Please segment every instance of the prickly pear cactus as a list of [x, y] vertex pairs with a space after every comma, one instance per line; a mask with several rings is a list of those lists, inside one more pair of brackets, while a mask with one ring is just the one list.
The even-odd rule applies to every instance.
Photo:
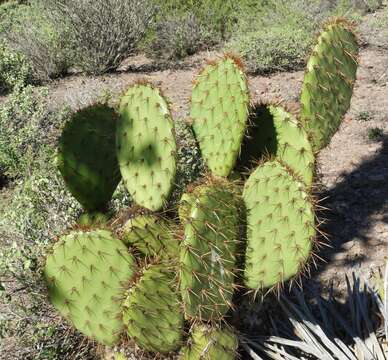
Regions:
[[88, 213], [83, 213], [78, 220], [78, 225], [83, 228], [100, 227], [101, 227], [107, 224], [109, 220], [109, 218], [106, 214], [99, 212], [86, 212]]
[[115, 141], [116, 123], [117, 115], [114, 110], [105, 105], [99, 104], [81, 110], [74, 114], [65, 127], [60, 138], [57, 159], [59, 169], [69, 190], [85, 209], [90, 211], [103, 210], [111, 198], [121, 178], [115, 151]]
[[182, 223], [186, 222], [188, 218], [190, 215], [190, 211], [195, 199], [195, 197], [191, 196], [191, 193], [187, 192], [183, 193], [178, 206], [178, 214], [179, 218]]
[[128, 220], [123, 229], [123, 241], [130, 244], [140, 251], [143, 255], [153, 257], [159, 257], [162, 259], [178, 259], [179, 255], [179, 241], [174, 236], [174, 230], [175, 226], [170, 222], [154, 215], [142, 215]]
[[338, 128], [344, 116], [350, 105], [358, 64], [358, 47], [357, 40], [349, 23], [339, 18], [329, 23], [321, 34], [308, 62], [301, 95], [301, 119], [306, 128], [312, 135], [313, 150], [318, 151], [329, 143], [331, 138]]
[[176, 146], [173, 122], [167, 102], [158, 89], [149, 84], [139, 84], [132, 85], [122, 99], [120, 106], [120, 119], [117, 131], [117, 154], [125, 186], [137, 204], [154, 211], [161, 209], [168, 199], [174, 182], [176, 171]]
[[255, 115], [253, 127], [254, 134], [251, 134], [251, 141], [245, 143], [239, 161], [247, 167], [261, 159], [272, 155], [279, 159], [289, 166], [299, 178], [305, 182], [308, 187], [312, 185], [315, 166], [315, 156], [307, 133], [300, 122], [296, 117], [279, 105], [262, 104], [255, 107]]
[[190, 340], [190, 344], [183, 348], [180, 355], [179, 360], [232, 360], [236, 359], [238, 344], [237, 336], [229, 329], [216, 327], [210, 327], [203, 325], [193, 327]]
[[238, 60], [230, 56], [226, 56], [217, 63], [210, 63], [198, 76], [194, 84], [191, 100], [191, 117], [195, 134], [199, 142], [202, 155], [212, 173], [218, 176], [228, 176], [234, 166], [239, 153], [242, 140], [245, 132], [249, 109], [249, 92], [245, 75]]
[[64, 236], [55, 245], [53, 251], [47, 258], [44, 273], [51, 301], [55, 308], [75, 326], [80, 331], [86, 335], [106, 345], [111, 345], [118, 341], [123, 325], [121, 318], [121, 306], [126, 288], [135, 272], [135, 260], [121, 241], [113, 237], [109, 231], [101, 230], [95, 230], [90, 232], [74, 232]]
[[153, 264], [146, 268], [137, 283], [132, 286], [124, 303], [123, 310], [123, 318], [126, 328], [129, 337], [133, 339], [137, 344], [145, 350], [164, 353], [176, 350], [180, 347], [182, 341], [183, 331], [183, 316], [179, 296], [177, 296], [177, 282], [175, 278], [176, 273], [174, 268], [159, 264]]
[[251, 175], [245, 185], [243, 195], [247, 213], [247, 237], [246, 260], [244, 276], [246, 286], [251, 289], [258, 290], [272, 288], [297, 275], [304, 269], [311, 254], [315, 235], [315, 220], [312, 201], [305, 189], [305, 185], [295, 178], [290, 171], [279, 162], [275, 160], [260, 165]]
[[227, 181], [214, 181], [210, 184], [198, 186], [191, 194], [194, 201], [184, 227], [184, 240], [181, 247], [180, 264], [180, 286], [186, 317], [207, 321], [219, 320], [227, 312], [231, 305], [233, 290], [236, 254], [236, 244], [238, 240], [239, 221], [238, 210], [238, 202], [236, 192]]

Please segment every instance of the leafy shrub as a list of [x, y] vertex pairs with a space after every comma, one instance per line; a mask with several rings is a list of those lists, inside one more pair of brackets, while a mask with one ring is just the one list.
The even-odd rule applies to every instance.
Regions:
[[230, 47], [232, 49], [238, 48], [238, 51], [247, 63], [248, 71], [256, 73], [265, 73], [277, 71], [291, 70], [299, 68], [304, 64], [304, 59], [311, 45], [311, 33], [305, 29], [301, 28], [297, 29], [292, 26], [275, 25], [269, 29], [262, 29], [252, 32], [250, 32], [245, 35], [235, 39]]
[[206, 31], [193, 13], [188, 13], [182, 14], [176, 13], [171, 15], [157, 24], [154, 32], [155, 34], [150, 46], [150, 51], [147, 52], [156, 58], [171, 59], [181, 59], [189, 55], [192, 55], [205, 46], [209, 41], [206, 37]]
[[39, 81], [46, 81], [66, 73], [71, 64], [73, 55], [68, 40], [68, 36], [66, 26], [57, 26], [51, 22], [47, 15], [44, 2], [46, 0], [35, 0], [29, 5], [19, 5], [15, 14], [12, 26], [6, 35], [6, 38], [10, 46], [24, 55], [31, 65], [34, 80]]
[[29, 176], [33, 173], [34, 169], [38, 168], [47, 161], [47, 157], [51, 156], [53, 149], [50, 145], [53, 144], [56, 138], [55, 132], [60, 127], [68, 113], [65, 109], [58, 113], [50, 112], [47, 107], [47, 90], [34, 91], [33, 87], [29, 85], [25, 87], [16, 87], [15, 91], [10, 95], [0, 109], [0, 172], [10, 178], [20, 178]]
[[13, 51], [3, 42], [0, 42], [0, 93], [8, 92], [13, 90], [15, 86], [19, 85], [23, 85], [27, 83], [31, 76], [31, 69], [29, 65], [24, 56]]
[[161, 59], [178, 60], [211, 46], [217, 46], [230, 36], [232, 28], [237, 21], [239, 10], [241, 5], [235, 1], [227, 0], [203, 0], [195, 1], [191, 0], [187, 1], [171, 0], [164, 1], [158, 0], [153, 0], [159, 10], [154, 24], [143, 47], [146, 53], [156, 58]]
[[154, 8], [149, 0], [42, 0], [48, 10], [48, 15], [52, 24], [57, 28], [66, 28], [68, 37], [71, 43], [71, 48], [74, 49], [75, 65], [87, 73], [100, 74], [117, 68], [124, 59], [134, 52], [139, 42], [144, 36], [153, 18]]
[[269, 1], [267, 5], [261, 9], [261, 13], [256, 15], [254, 20], [251, 16], [247, 16], [240, 21], [239, 26], [228, 47], [229, 48], [241, 54], [247, 63], [249, 71], [258, 73], [262, 73], [299, 68], [304, 62], [305, 57], [314, 39], [313, 33], [323, 20], [323, 15], [330, 4], [315, 1], [299, 0], [291, 2], [284, 0], [278, 1]]

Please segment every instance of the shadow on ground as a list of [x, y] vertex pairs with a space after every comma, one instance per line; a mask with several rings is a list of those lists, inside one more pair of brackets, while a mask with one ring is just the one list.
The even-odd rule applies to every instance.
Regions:
[[[324, 248], [319, 251], [319, 256], [324, 259], [327, 263], [320, 263], [313, 273], [313, 279], [325, 270], [335, 261], [337, 266], [349, 266], [362, 265], [371, 255], [368, 251], [373, 252], [376, 258], [377, 246], [384, 245], [384, 240], [388, 243], [388, 200], [388, 136], [381, 138], [382, 145], [380, 151], [353, 171], [343, 176], [343, 180], [328, 189], [322, 189], [318, 194], [318, 198], [323, 199], [319, 204], [329, 209], [321, 212], [320, 217], [326, 218], [326, 223], [320, 227], [329, 237], [330, 248]], [[352, 251], [348, 257], [346, 252], [356, 246], [357, 249], [368, 247], [365, 251]], [[384, 254], [380, 253], [378, 257], [384, 258]]]

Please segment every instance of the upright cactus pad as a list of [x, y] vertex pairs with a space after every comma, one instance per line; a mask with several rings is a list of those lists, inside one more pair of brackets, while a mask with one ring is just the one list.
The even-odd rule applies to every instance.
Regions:
[[154, 264], [145, 269], [143, 274], [136, 284], [130, 289], [126, 300], [123, 307], [123, 319], [127, 329], [128, 336], [134, 340], [141, 347], [145, 350], [164, 353], [176, 350], [180, 347], [183, 334], [183, 315], [181, 309], [181, 303], [176, 292], [177, 283], [175, 279], [176, 274], [174, 268], [170, 268], [166, 265]]
[[70, 120], [65, 126], [60, 139], [57, 159], [59, 169], [66, 183], [68, 188], [72, 194], [86, 210], [92, 211], [104, 209], [106, 205], [110, 200], [121, 178], [115, 151], [116, 114], [114, 110], [104, 105], [98, 104], [81, 110], [74, 114]]
[[232, 360], [236, 359], [238, 344], [238, 340], [236, 335], [231, 330], [223, 328], [211, 327], [203, 325], [194, 327], [188, 345], [181, 350], [179, 360]]
[[232, 186], [225, 181], [215, 181], [209, 185], [202, 185], [196, 188], [191, 194], [194, 199], [189, 216], [184, 227], [184, 240], [181, 249], [180, 263], [181, 261], [180, 285], [186, 317], [207, 321], [219, 320], [227, 312], [231, 305], [233, 289], [236, 254], [235, 254], [239, 228], [238, 205], [235, 192]]
[[357, 66], [358, 47], [357, 40], [352, 30], [351, 25], [344, 20], [338, 19], [328, 24], [319, 37], [316, 45], [308, 62], [304, 80], [301, 98], [301, 119], [307, 130], [312, 133], [313, 146], [314, 150], [318, 151], [329, 143], [331, 138], [338, 128], [346, 112], [349, 108], [356, 76]]
[[183, 193], [179, 203], [178, 210], [178, 214], [179, 218], [182, 223], [185, 223], [190, 215], [191, 209], [192, 206], [195, 200], [195, 197], [191, 196], [191, 193], [187, 192]]
[[113, 237], [110, 232], [103, 230], [97, 230], [86, 233], [82, 232], [75, 232], [63, 237], [56, 243], [52, 254], [48, 256], [44, 272], [47, 283], [51, 301], [58, 311], [70, 321], [80, 331], [86, 335], [106, 345], [111, 345], [118, 341], [123, 325], [121, 318], [121, 306], [126, 287], [129, 283], [135, 271], [135, 261], [121, 241]]
[[246, 261], [244, 277], [246, 286], [252, 289], [262, 289], [271, 288], [278, 285], [300, 273], [304, 269], [312, 251], [315, 234], [315, 219], [312, 202], [302, 183], [295, 179], [288, 169], [277, 161], [270, 161], [258, 167], [251, 175], [245, 185], [243, 196], [247, 212], [247, 222], [248, 226], [247, 235]]
[[173, 122], [167, 102], [158, 89], [148, 84], [136, 84], [129, 89], [121, 101], [120, 108], [120, 120], [117, 131], [117, 154], [123, 179], [126, 187], [136, 203], [150, 210], [157, 211], [165, 205], [174, 183], [176, 171], [176, 146]]
[[193, 128], [200, 145], [202, 155], [212, 173], [218, 176], [228, 176], [233, 168], [239, 153], [247, 122], [249, 102], [249, 92], [246, 78], [237, 60], [227, 56], [216, 63], [209, 64], [198, 76], [193, 89], [191, 101], [191, 111], [190, 115], [193, 122]]
[[85, 228], [98, 227], [102, 227], [108, 223], [109, 219], [109, 218], [106, 214], [99, 212], [86, 212], [81, 215], [77, 222], [80, 227]]
[[297, 118], [280, 106], [276, 105], [267, 105], [263, 104], [255, 107], [252, 131], [249, 135], [250, 138], [245, 143], [242, 150], [239, 162], [242, 166], [250, 167], [252, 163], [255, 163], [262, 158], [272, 155], [279, 159], [289, 166], [295, 174], [309, 186], [312, 184], [315, 165], [315, 156], [307, 133]]
[[142, 215], [131, 219], [125, 224], [123, 234], [123, 240], [138, 249], [143, 255], [153, 257], [157, 256], [163, 259], [177, 259], [179, 256], [179, 244], [178, 240], [174, 238], [173, 231], [174, 225], [165, 220], [153, 215]]

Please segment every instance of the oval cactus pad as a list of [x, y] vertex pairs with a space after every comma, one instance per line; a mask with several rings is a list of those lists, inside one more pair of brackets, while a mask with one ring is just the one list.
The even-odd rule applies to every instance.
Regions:
[[176, 270], [167, 266], [159, 264], [153, 264], [143, 270], [143, 274], [135, 285], [130, 289], [123, 307], [123, 319], [126, 326], [129, 337], [134, 339], [139, 346], [148, 351], [160, 352], [164, 353], [176, 350], [180, 347], [183, 335], [183, 314], [179, 297], [176, 292], [177, 283], [175, 279]]
[[120, 108], [120, 119], [117, 131], [117, 154], [121, 172], [126, 187], [136, 203], [150, 210], [157, 211], [165, 205], [174, 183], [176, 171], [176, 145], [174, 133], [174, 125], [167, 102], [158, 89], [148, 84], [136, 84], [129, 89], [121, 101]]
[[233, 168], [239, 153], [246, 126], [249, 110], [249, 92], [246, 77], [237, 61], [232, 57], [227, 56], [218, 62], [209, 64], [197, 77], [192, 91], [190, 115], [193, 123], [193, 128], [201, 150], [202, 155], [212, 173], [218, 176], [228, 176]]
[[190, 215], [186, 220], [184, 227], [184, 239], [181, 249], [180, 261], [181, 265], [180, 274], [180, 285], [186, 317], [207, 321], [221, 319], [230, 307], [234, 289], [234, 276], [236, 256], [236, 245], [238, 241], [239, 217], [237, 206], [236, 195], [227, 183], [223, 181], [208, 185], [202, 185], [194, 189], [191, 195], [193, 204], [190, 210]]
[[277, 161], [269, 161], [258, 167], [251, 175], [245, 185], [243, 195], [247, 213], [247, 241], [245, 271], [245, 285], [251, 289], [266, 289], [274, 287], [299, 274], [306, 264], [311, 254], [315, 235], [315, 217], [312, 203], [305, 189], [305, 185], [294, 178], [287, 168]]
[[110, 200], [121, 178], [115, 150], [115, 141], [116, 123], [117, 115], [114, 110], [104, 105], [94, 105], [76, 112], [66, 124], [59, 141], [58, 156], [57, 155], [58, 166], [61, 173], [69, 190], [85, 209], [91, 211], [103, 209]]
[[135, 271], [135, 260], [121, 241], [113, 237], [109, 231], [103, 230], [97, 230], [89, 232], [74, 232], [64, 236], [55, 245], [52, 253], [48, 256], [44, 271], [51, 301], [55, 308], [65, 317], [80, 331], [86, 335], [106, 345], [111, 345], [118, 341], [123, 325], [121, 318], [121, 310], [122, 298], [129, 283]]
[[301, 120], [305, 127], [312, 134], [312, 145], [316, 152], [328, 144], [340, 125], [343, 117], [349, 108], [354, 86], [358, 64], [357, 60], [358, 52], [357, 40], [352, 30], [351, 25], [344, 20], [338, 19], [328, 24], [319, 37], [308, 62], [301, 95]]

